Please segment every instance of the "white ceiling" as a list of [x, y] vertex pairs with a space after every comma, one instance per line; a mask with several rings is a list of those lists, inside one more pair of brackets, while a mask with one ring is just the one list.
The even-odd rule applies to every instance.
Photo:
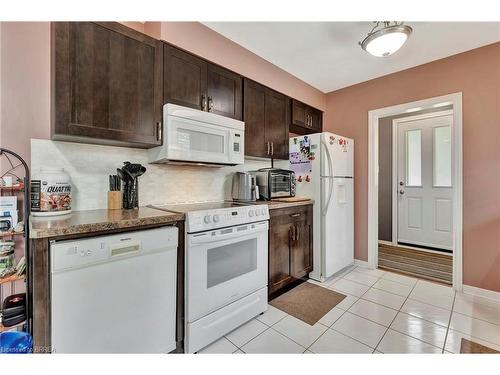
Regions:
[[371, 22], [204, 22], [205, 25], [288, 72], [324, 92], [328, 92], [442, 58], [485, 45], [500, 41], [500, 22], [405, 22], [413, 28], [413, 34], [404, 46], [392, 56], [385, 58], [374, 57], [362, 50], [358, 44], [372, 27]]

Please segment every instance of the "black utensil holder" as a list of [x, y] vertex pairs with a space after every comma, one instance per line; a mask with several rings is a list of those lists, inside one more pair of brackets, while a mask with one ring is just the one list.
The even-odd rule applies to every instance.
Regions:
[[139, 188], [138, 181], [138, 176], [132, 180], [128, 180], [124, 182], [123, 199], [123, 209], [133, 209], [139, 207], [138, 194], [139, 194], [138, 189]]

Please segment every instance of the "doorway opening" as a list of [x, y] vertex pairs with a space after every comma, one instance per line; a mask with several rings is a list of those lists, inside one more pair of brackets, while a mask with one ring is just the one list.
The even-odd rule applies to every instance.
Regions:
[[451, 127], [453, 119], [453, 110], [451, 104], [385, 117], [379, 119], [379, 154], [378, 229], [379, 248], [378, 261], [379, 267], [445, 283], [452, 284], [452, 203], [453, 197], [451, 179]]
[[375, 110], [369, 112], [369, 190], [368, 253], [370, 265], [453, 285], [459, 291], [462, 284], [461, 258], [462, 252], [462, 128], [461, 93], [457, 93]]

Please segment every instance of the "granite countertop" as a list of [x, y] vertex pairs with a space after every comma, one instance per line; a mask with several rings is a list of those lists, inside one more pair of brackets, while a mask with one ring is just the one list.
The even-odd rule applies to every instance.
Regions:
[[269, 209], [269, 210], [287, 208], [301, 206], [307, 205], [314, 204], [314, 200], [310, 199], [306, 200], [293, 202], [287, 202], [274, 200], [268, 201], [257, 201], [258, 204], [267, 204]]
[[158, 224], [165, 224], [184, 220], [184, 214], [172, 213], [146, 207], [141, 207], [137, 209], [125, 210], [111, 210], [103, 209], [99, 210], [75, 211], [66, 215], [47, 217], [37, 217], [32, 215], [30, 218], [30, 237], [35, 239], [105, 231], [108, 230], [130, 228]]

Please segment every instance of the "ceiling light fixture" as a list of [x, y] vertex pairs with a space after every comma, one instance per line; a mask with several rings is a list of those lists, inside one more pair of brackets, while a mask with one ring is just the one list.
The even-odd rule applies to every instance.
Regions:
[[386, 57], [391, 55], [401, 48], [413, 31], [411, 27], [403, 24], [404, 22], [376, 21], [374, 26], [362, 42], [358, 42], [362, 49], [374, 56], [381, 57]]

